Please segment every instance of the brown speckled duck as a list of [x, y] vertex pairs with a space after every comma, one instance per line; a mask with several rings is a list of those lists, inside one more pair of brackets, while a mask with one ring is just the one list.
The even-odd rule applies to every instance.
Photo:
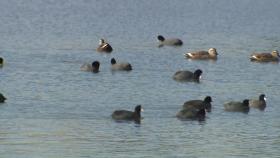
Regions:
[[278, 62], [279, 60], [279, 52], [276, 50], [275, 50], [270, 53], [254, 53], [250, 56], [250, 60], [252, 61], [263, 62]]
[[203, 59], [201, 60], [209, 59], [216, 60], [217, 58], [218, 53], [217, 52], [215, 48], [211, 48], [207, 51], [199, 51], [191, 52], [184, 54], [185, 57], [189, 59]]
[[97, 50], [97, 52], [111, 53], [113, 50], [113, 49], [109, 43], [105, 42], [105, 40], [104, 39], [100, 39], [99, 44], [99, 45], [96, 50]]

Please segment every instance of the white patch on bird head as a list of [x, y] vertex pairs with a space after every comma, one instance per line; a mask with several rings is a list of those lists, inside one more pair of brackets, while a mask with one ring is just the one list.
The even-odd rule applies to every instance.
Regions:
[[265, 96], [264, 98], [265, 102], [267, 99]]
[[144, 112], [144, 110], [145, 109], [141, 108], [141, 112]]
[[272, 53], [279, 53], [278, 50], [273, 50]]
[[279, 52], [276, 50], [274, 50], [274, 52], [273, 50], [271, 54], [276, 57], [280, 57]]

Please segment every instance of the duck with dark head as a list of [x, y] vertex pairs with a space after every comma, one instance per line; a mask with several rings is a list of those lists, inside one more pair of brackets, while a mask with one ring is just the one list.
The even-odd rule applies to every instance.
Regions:
[[86, 63], [84, 64], [80, 67], [81, 71], [89, 71], [94, 73], [98, 73], [99, 72], [100, 62], [99, 61], [95, 61], [93, 62], [91, 63], [93, 64]]
[[186, 70], [182, 70], [178, 71], [173, 75], [173, 79], [177, 81], [191, 81], [199, 83], [200, 82], [201, 74], [203, 73], [202, 70], [198, 69], [193, 72]]
[[0, 94], [0, 103], [4, 103], [6, 99], [6, 98], [1, 92]]
[[112, 113], [112, 115], [111, 115], [114, 120], [121, 121], [135, 121], [135, 123], [140, 123], [141, 119], [141, 113], [143, 110], [141, 106], [142, 105], [137, 105], [134, 110], [134, 111], [121, 110], [117, 110]]
[[183, 106], [183, 109], [192, 108], [200, 109], [204, 109], [208, 112], [211, 112], [212, 104], [211, 106], [212, 98], [209, 96], [207, 96], [203, 99], [205, 100], [190, 100], [185, 102]]
[[113, 59], [112, 57], [111, 62], [111, 70], [115, 71], [119, 70], [120, 71], [131, 71], [132, 69], [132, 65], [130, 63], [126, 62], [121, 62], [117, 63], [117, 62], [114, 57]]
[[0, 58], [0, 69], [2, 67], [4, 63], [4, 60], [1, 56]]
[[159, 42], [158, 48], [159, 47], [161, 47], [165, 45], [168, 46], [182, 46], [183, 44], [182, 40], [181, 40], [177, 38], [171, 38], [167, 39], [162, 36], [163, 35], [158, 35], [157, 38]]
[[256, 108], [262, 111], [264, 111], [266, 107], [266, 99], [265, 94], [262, 94], [260, 95], [258, 100], [255, 99], [251, 99], [249, 102], [249, 106], [253, 108]]
[[234, 112], [239, 112], [248, 113], [250, 109], [249, 106], [249, 101], [248, 99], [244, 99], [243, 102], [237, 101], [231, 101], [224, 104], [225, 111]]

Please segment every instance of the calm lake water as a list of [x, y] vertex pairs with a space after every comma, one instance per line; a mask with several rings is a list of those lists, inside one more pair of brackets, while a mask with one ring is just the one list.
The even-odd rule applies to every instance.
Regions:
[[[203, 1], [189, 0], [136, 0], [58, 0], [0, 0], [0, 56], [5, 59], [5, 65], [0, 71], [0, 90], [8, 99], [6, 103], [0, 105], [0, 157], [14, 158], [23, 157], [33, 158], [68, 157], [120, 157], [214, 157], [280, 157], [280, 136], [279, 105], [280, 99], [279, 64], [266, 63], [268, 64], [250, 63], [248, 56], [255, 51], [269, 52], [276, 49], [280, 50], [280, 0], [207, 0]], [[207, 95], [213, 96], [213, 109], [204, 122], [178, 120], [175, 116], [185, 101], [193, 99], [203, 99]], [[268, 98], [266, 111], [251, 109], [249, 114], [224, 112], [223, 103], [232, 100], [242, 100], [246, 98], [256, 98], [263, 92]], [[142, 114], [143, 119], [140, 125], [130, 122], [118, 123], [112, 120], [110, 116], [113, 111], [119, 109], [133, 110], [136, 104], [141, 104], [145, 110]], [[216, 47], [220, 58], [215, 62], [207, 61], [193, 61], [184, 59], [183, 54], [192, 50], [206, 50], [211, 47]], [[184, 69], [193, 71], [198, 68], [203, 70], [201, 84], [175, 82], [171, 77], [177, 70]], [[178, 48], [168, 47], [157, 48], [157, 34], [169, 37], [178, 37], [184, 41], [184, 45]], [[110, 68], [110, 58], [114, 56], [117, 60], [131, 62], [134, 71], [111, 73]], [[109, 55], [98, 54], [95, 50], [101, 37], [107, 39], [114, 49], [113, 53]], [[86, 62], [91, 62], [98, 59], [101, 63], [100, 73], [96, 74], [80, 71], [80, 66]]]

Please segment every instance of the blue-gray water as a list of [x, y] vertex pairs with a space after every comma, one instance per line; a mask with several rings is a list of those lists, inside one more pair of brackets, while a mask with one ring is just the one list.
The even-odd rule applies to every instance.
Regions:
[[[21, 157], [35, 158], [42, 157], [120, 157], [268, 157], [280, 157], [279, 87], [279, 64], [269, 64], [250, 63], [248, 56], [255, 51], [269, 51], [280, 48], [280, 0], [207, 0], [203, 1], [191, 0], [134, 0], [35, 0], [0, 0], [0, 56], [5, 59], [5, 65], [0, 71], [0, 90], [8, 99], [6, 103], [0, 105], [0, 157], [16, 158]], [[213, 97], [213, 109], [204, 122], [177, 120], [175, 115], [185, 101], [192, 99], [203, 99], [207, 94]], [[267, 107], [264, 112], [252, 108], [248, 114], [224, 112], [223, 103], [230, 100], [242, 100], [246, 98], [258, 98], [259, 93], [265, 93], [267, 97]], [[136, 104], [142, 104], [145, 111], [141, 114], [144, 118], [139, 126], [133, 123], [117, 123], [111, 119], [110, 114], [117, 109], [133, 110]], [[217, 62], [205, 61], [192, 61], [184, 59], [182, 54], [192, 50], [207, 49], [211, 47], [217, 48], [219, 55]], [[198, 68], [204, 71], [201, 83], [179, 83], [172, 80], [172, 75], [179, 69], [194, 70]], [[170, 47], [156, 48], [158, 33], [168, 37], [178, 37], [184, 41], [184, 46], [176, 48]], [[129, 61], [135, 70], [128, 72], [110, 73], [110, 60], [111, 56], [121, 61]], [[114, 49], [111, 55], [99, 55], [95, 50], [100, 38], [107, 39]], [[80, 71], [80, 66], [86, 62], [91, 62], [98, 59], [101, 63], [100, 73], [96, 74]]]

